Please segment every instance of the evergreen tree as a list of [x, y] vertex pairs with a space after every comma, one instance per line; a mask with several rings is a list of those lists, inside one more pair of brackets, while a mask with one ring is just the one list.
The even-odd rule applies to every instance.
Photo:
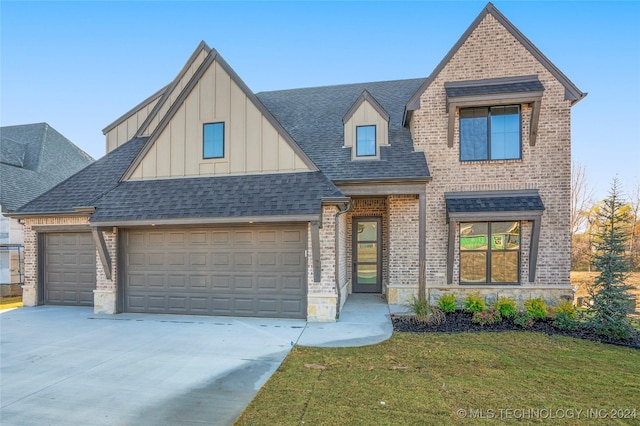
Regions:
[[614, 179], [608, 197], [604, 200], [598, 213], [600, 225], [594, 237], [595, 253], [593, 259], [593, 263], [599, 273], [589, 290], [593, 303], [591, 307], [593, 315], [588, 321], [587, 325], [593, 329], [597, 334], [617, 339], [623, 339], [629, 337], [633, 330], [626, 312], [630, 286], [625, 284], [628, 274], [628, 264], [625, 255], [625, 246], [628, 236], [625, 229], [628, 225], [628, 214], [622, 208], [625, 204], [620, 192], [618, 180]]

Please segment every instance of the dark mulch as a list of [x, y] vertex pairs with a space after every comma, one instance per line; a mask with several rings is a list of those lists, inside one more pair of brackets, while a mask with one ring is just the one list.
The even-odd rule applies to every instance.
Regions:
[[436, 325], [431, 325], [418, 321], [412, 316], [393, 316], [392, 319], [394, 331], [418, 333], [427, 333], [431, 332], [442, 333], [481, 332], [524, 331], [538, 332], [545, 333], [549, 335], [560, 335], [577, 338], [585, 339], [622, 346], [626, 346], [640, 349], [640, 333], [635, 331], [633, 336], [625, 340], [612, 340], [604, 338], [585, 328], [579, 328], [574, 331], [565, 331], [554, 327], [552, 319], [548, 319], [537, 321], [529, 328], [524, 328], [515, 324], [512, 319], [504, 319], [500, 322], [496, 324], [482, 326], [471, 321], [472, 314], [461, 311], [446, 314], [446, 319], [442, 324]]

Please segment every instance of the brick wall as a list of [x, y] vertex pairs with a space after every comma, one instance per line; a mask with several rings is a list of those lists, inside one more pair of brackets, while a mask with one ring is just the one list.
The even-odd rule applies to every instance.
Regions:
[[389, 206], [389, 280], [387, 296], [389, 304], [404, 304], [411, 300], [411, 295], [417, 295], [419, 280], [419, 204], [416, 196], [396, 196], [389, 196], [388, 202]]
[[[411, 125], [415, 147], [425, 152], [433, 180], [427, 184], [426, 274], [428, 287], [446, 287], [447, 224], [444, 197], [444, 192], [526, 189], [538, 189], [546, 209], [542, 217], [539, 253], [535, 286], [552, 286], [569, 289], [570, 249], [569, 218], [570, 172], [570, 102], [564, 100], [565, 89], [492, 15], [488, 14], [421, 96], [419, 110], [414, 111]], [[522, 107], [522, 160], [460, 163], [459, 158], [459, 131], [457, 118], [453, 148], [447, 147], [448, 114], [446, 110], [445, 82], [494, 78], [536, 74], [545, 88], [542, 100], [536, 146], [530, 146], [528, 137], [531, 108], [527, 106]], [[524, 223], [522, 246], [529, 247], [530, 223]], [[524, 252], [522, 266], [522, 285], [529, 286], [523, 270], [528, 270], [528, 253]], [[454, 283], [456, 287], [458, 265], [456, 261]]]
[[307, 317], [308, 321], [335, 321], [337, 313], [338, 293], [336, 283], [335, 218], [338, 208], [334, 206], [323, 206], [322, 211], [322, 226], [319, 231], [320, 235], [320, 250], [321, 270], [319, 283], [314, 281], [313, 266], [313, 257], [311, 227], [309, 223], [308, 236], [308, 266], [307, 270], [308, 276], [308, 296]]

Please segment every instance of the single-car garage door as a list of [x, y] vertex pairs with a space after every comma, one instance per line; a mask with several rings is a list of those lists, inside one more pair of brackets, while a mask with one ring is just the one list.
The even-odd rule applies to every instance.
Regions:
[[90, 232], [69, 232], [67, 233], [47, 233], [44, 237], [44, 304], [61, 305], [93, 306], [93, 291], [96, 287], [96, 252], [94, 242]]
[[134, 229], [126, 230], [121, 240], [123, 245], [124, 308], [125, 312], [133, 312], [297, 318], [306, 318], [306, 266], [305, 251], [307, 244], [306, 225], [270, 225], [266, 226], [241, 226], [220, 228]]

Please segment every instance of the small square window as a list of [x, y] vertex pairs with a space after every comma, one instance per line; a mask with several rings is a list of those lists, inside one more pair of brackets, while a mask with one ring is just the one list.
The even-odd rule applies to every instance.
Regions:
[[356, 157], [372, 156], [376, 156], [376, 125], [372, 125], [368, 126], [356, 126]]
[[220, 158], [224, 158], [224, 122], [217, 123], [205, 123], [203, 129], [203, 159]]
[[521, 159], [520, 116], [520, 106], [513, 106], [486, 107], [476, 108], [465, 108], [460, 110], [460, 161], [494, 160]]

